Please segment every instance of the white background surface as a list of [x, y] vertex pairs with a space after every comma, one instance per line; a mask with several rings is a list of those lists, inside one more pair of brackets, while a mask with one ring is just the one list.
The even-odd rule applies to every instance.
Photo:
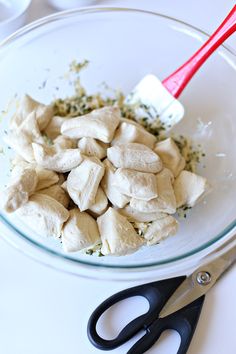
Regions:
[[[63, 274], [38, 264], [22, 255], [0, 240], [0, 354], [97, 354], [102, 352], [91, 346], [87, 338], [86, 331], [87, 321], [93, 309], [108, 296], [133, 284], [96, 281]], [[235, 297], [236, 287], [236, 266], [221, 279], [221, 280], [207, 296], [199, 324], [188, 354], [236, 354], [236, 347], [235, 329], [236, 307]], [[117, 5], [150, 9], [179, 18], [211, 32], [223, 18], [235, 3], [230, 0], [136, 0], [97, 1], [97, 5]], [[151, 354], [175, 354], [178, 343], [178, 336], [173, 333], [163, 337], [161, 342], [147, 353]], [[144, 303], [134, 302], [123, 304], [120, 312], [114, 310], [115, 323], [109, 326], [111, 333], [121, 325], [122, 319], [134, 313], [136, 308], [145, 308]], [[29, 15], [29, 21], [54, 12], [43, 0], [34, 0]], [[125, 354], [130, 344], [112, 351], [115, 354]], [[236, 50], [236, 36], [228, 41]]]

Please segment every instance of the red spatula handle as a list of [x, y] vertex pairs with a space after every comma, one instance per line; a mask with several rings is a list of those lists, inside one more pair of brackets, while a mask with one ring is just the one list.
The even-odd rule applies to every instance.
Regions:
[[177, 99], [181, 93], [192, 77], [201, 66], [212, 53], [232, 34], [236, 31], [236, 4], [223, 22], [207, 41], [191, 58], [172, 74], [163, 81], [162, 83], [167, 90]]

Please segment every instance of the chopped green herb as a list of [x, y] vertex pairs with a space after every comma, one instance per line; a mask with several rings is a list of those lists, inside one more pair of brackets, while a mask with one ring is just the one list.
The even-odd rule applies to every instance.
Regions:
[[51, 140], [46, 134], [43, 134], [43, 138], [46, 144], [50, 146], [54, 145], [53, 144], [52, 138]]
[[90, 255], [90, 256], [95, 255], [99, 257], [100, 257], [104, 256], [101, 251], [102, 243], [100, 242], [91, 247], [87, 249], [86, 248], [85, 254]]
[[192, 209], [190, 208], [192, 207], [190, 207], [186, 205], [185, 205], [181, 207], [180, 206], [177, 210], [177, 213], [180, 218], [186, 218], [187, 216], [187, 212]]
[[173, 138], [179, 149], [181, 153], [181, 154], [185, 159], [186, 163], [185, 170], [187, 170], [191, 172], [196, 172], [197, 166], [201, 161], [201, 157], [206, 156], [204, 152], [202, 152], [202, 148], [200, 144], [198, 144], [196, 148], [191, 140], [187, 138], [182, 135], [181, 135], [177, 137], [173, 137]]
[[77, 62], [75, 59], [70, 65], [70, 70], [71, 72], [80, 73], [80, 71], [88, 66], [89, 62], [88, 60], [85, 60], [81, 62]]

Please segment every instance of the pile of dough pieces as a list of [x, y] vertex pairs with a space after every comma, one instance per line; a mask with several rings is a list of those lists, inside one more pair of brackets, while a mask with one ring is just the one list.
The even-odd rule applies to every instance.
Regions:
[[[121, 117], [119, 108], [109, 106], [94, 110], [89, 114], [73, 118], [54, 116], [53, 106], [47, 106], [36, 101], [26, 94], [22, 99], [18, 108], [11, 120], [6, 140], [7, 144], [16, 152], [10, 181], [5, 190], [1, 192], [0, 198], [3, 209], [9, 213], [16, 212], [23, 221], [42, 236], [60, 238], [65, 252], [73, 252], [92, 247], [100, 242], [102, 255], [125, 255], [135, 251], [145, 244], [152, 245], [177, 232], [178, 223], [173, 216], [177, 207], [185, 205], [191, 207], [205, 194], [208, 185], [205, 178], [185, 170], [185, 161], [173, 139], [169, 138], [160, 142], [136, 122]], [[50, 138], [51, 144], [44, 137]]]

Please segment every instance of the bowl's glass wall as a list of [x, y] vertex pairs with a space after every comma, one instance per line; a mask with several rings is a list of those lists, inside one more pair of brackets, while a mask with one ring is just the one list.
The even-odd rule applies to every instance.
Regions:
[[[72, 92], [72, 87], [66, 83], [64, 73], [68, 71], [69, 63], [75, 59], [79, 61], [87, 58], [91, 64], [82, 74], [83, 83], [91, 93], [101, 89], [101, 83], [105, 81], [109, 86], [121, 89], [127, 94], [146, 73], [153, 73], [163, 79], [188, 58], [208, 36], [182, 23], [156, 15], [132, 11], [90, 10], [73, 12], [62, 15], [57, 15], [48, 20], [40, 21], [34, 29], [29, 28], [6, 42], [0, 50], [0, 111], [4, 111], [9, 101], [15, 94], [20, 95], [28, 93], [39, 100], [48, 103], [56, 97], [66, 96]], [[206, 153], [203, 163], [204, 167], [199, 167], [199, 173], [207, 177], [212, 185], [213, 190], [205, 199], [190, 212], [186, 220], [181, 220], [178, 234], [151, 248], [146, 247], [134, 254], [126, 257], [106, 257], [96, 258], [77, 253], [68, 256], [73, 259], [92, 264], [102, 264], [106, 266], [138, 267], [151, 264], [164, 263], [196, 252], [223, 235], [234, 225], [236, 210], [236, 132], [235, 67], [236, 63], [234, 55], [223, 47], [213, 55], [193, 79], [180, 98], [186, 109], [186, 116], [175, 130], [180, 133], [190, 136], [202, 145]], [[65, 257], [60, 244], [53, 240], [42, 238], [26, 227], [13, 215], [1, 215], [14, 226], [23, 234], [37, 243], [39, 247], [44, 247]], [[0, 189], [4, 186], [8, 179], [9, 161], [11, 153], [4, 144], [3, 139], [10, 115], [3, 114], [0, 129], [1, 144], [4, 148], [4, 153], [0, 155]]]

